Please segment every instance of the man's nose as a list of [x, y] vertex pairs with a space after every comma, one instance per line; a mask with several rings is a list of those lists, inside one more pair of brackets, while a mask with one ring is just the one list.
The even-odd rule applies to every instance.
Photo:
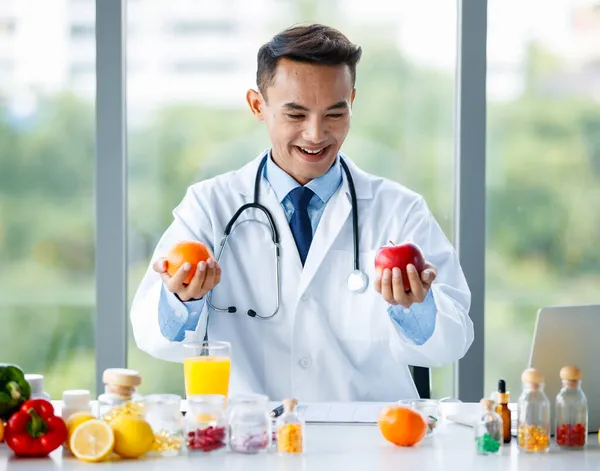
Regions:
[[307, 141], [316, 144], [323, 143], [326, 139], [326, 130], [324, 125], [319, 118], [313, 118], [307, 122], [304, 130], [304, 134], [303, 138]]

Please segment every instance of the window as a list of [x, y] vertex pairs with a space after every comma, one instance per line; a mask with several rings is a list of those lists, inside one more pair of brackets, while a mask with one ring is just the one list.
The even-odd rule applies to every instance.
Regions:
[[45, 374], [45, 387], [54, 399], [60, 398], [64, 389], [77, 388], [95, 389], [95, 375], [93, 317], [95, 309], [94, 173], [94, 101], [76, 95], [65, 80], [70, 61], [61, 44], [68, 35], [69, 4], [55, 0], [36, 2], [35, 8], [19, 8], [18, 15], [20, 49], [9, 62], [3, 62], [0, 67], [10, 66], [19, 72], [18, 88], [0, 89], [0, 215], [0, 326], [1, 361], [17, 364], [27, 372]]
[[234, 72], [238, 65], [232, 60], [205, 59], [201, 60], [194, 60], [180, 61], [170, 64], [170, 70], [173, 75], [180, 78], [185, 75], [190, 74], [197, 74], [201, 76], [204, 73], [219, 73]]
[[73, 24], [70, 29], [71, 33], [70, 33], [73, 38], [78, 38], [87, 37], [91, 38], [94, 37], [95, 31], [95, 26], [92, 24]]
[[520, 373], [527, 367], [537, 310], [544, 305], [597, 303], [600, 280], [600, 255], [597, 242], [600, 238], [600, 79], [598, 64], [600, 57], [600, 12], [591, 2], [529, 2], [489, 0], [488, 54], [487, 221], [485, 326], [485, 391], [495, 390], [498, 379], [503, 376], [512, 392], [520, 389]]
[[236, 32], [237, 26], [235, 22], [229, 21], [221, 21], [217, 20], [211, 21], [194, 21], [180, 20], [167, 25], [166, 28], [174, 37], [182, 37], [192, 35], [215, 34], [222, 34], [224, 35], [234, 33]]
[[[241, 0], [233, 7], [225, 30], [219, 21], [199, 29], [237, 35], [239, 47], [234, 56], [222, 55], [232, 68], [229, 76], [211, 84], [210, 95], [190, 94], [188, 103], [164, 103], [161, 99], [173, 90], [184, 89], [188, 78], [185, 70], [175, 71], [168, 68], [168, 79], [162, 75], [161, 61], [168, 63], [177, 52], [172, 44], [183, 44], [179, 36], [200, 30], [192, 26], [172, 30], [172, 37], [159, 41], [149, 36], [146, 45], [158, 52], [148, 56], [147, 83], [136, 81], [135, 96], [130, 95], [128, 104], [129, 182], [129, 297], [131, 301], [159, 238], [171, 221], [173, 208], [180, 202], [188, 185], [207, 176], [237, 168], [268, 145], [266, 132], [251, 116], [244, 99], [245, 89], [255, 86], [256, 53], [260, 45], [282, 28], [313, 18], [339, 28], [365, 49], [358, 69], [357, 90], [352, 129], [343, 150], [367, 171], [389, 177], [423, 194], [448, 237], [452, 240], [454, 225], [454, 84], [456, 49], [456, 3], [442, 0], [400, 3], [383, 0], [367, 3], [354, 1], [336, 2], [324, 10], [318, 1], [291, 1], [263, 11], [267, 16], [260, 22], [254, 17], [240, 13], [247, 3]], [[130, 334], [129, 365], [144, 374], [143, 390], [183, 393], [182, 366], [153, 359], [138, 350]], [[433, 370], [433, 395], [437, 397], [451, 395], [453, 389], [452, 370], [450, 366]], [[182, 12], [181, 24], [186, 24], [186, 17], [197, 17], [203, 6], [189, 2], [189, 16]], [[195, 89], [201, 90], [210, 70], [194, 70], [199, 78]], [[154, 7], [168, 9], [169, 3], [156, 2]], [[144, 18], [127, 18], [138, 26]], [[141, 61], [140, 51], [129, 51]], [[148, 94], [138, 87], [148, 86]], [[216, 102], [215, 96], [222, 97], [222, 103]], [[135, 37], [142, 44], [145, 38]]]

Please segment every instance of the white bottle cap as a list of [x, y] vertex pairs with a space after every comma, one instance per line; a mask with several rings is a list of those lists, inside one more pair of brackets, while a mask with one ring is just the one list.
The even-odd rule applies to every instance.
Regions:
[[24, 376], [26, 380], [30, 385], [31, 389], [31, 395], [40, 395], [44, 393], [44, 379], [43, 375], [39, 374], [25, 374]]
[[65, 390], [62, 395], [63, 405], [64, 408], [85, 408], [89, 405], [90, 397], [90, 392], [87, 390]]

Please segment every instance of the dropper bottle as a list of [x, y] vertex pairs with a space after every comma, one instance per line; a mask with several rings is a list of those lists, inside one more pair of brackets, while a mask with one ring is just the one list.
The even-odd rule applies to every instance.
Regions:
[[511, 439], [511, 412], [508, 406], [510, 394], [506, 390], [506, 384], [504, 379], [499, 379], [498, 384], [497, 400], [496, 413], [502, 418], [503, 424], [503, 441], [505, 444], [510, 443]]

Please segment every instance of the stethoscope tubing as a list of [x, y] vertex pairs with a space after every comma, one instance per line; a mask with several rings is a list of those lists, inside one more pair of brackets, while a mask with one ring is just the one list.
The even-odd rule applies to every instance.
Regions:
[[[274, 317], [280, 309], [280, 258], [281, 254], [279, 233], [273, 217], [269, 210], [259, 202], [260, 183], [264, 167], [265, 167], [269, 153], [266, 153], [260, 163], [255, 177], [254, 194], [254, 201], [243, 205], [238, 209], [226, 225], [219, 247], [216, 259], [217, 263], [219, 263], [223, 253], [229, 237], [235, 228], [244, 222], [249, 221], [259, 222], [268, 226], [274, 246], [276, 282], [276, 304], [274, 312], [268, 316], [260, 316], [254, 310], [250, 309], [246, 313], [251, 317], [255, 317], [265, 320]], [[353, 179], [350, 170], [342, 157], [340, 155], [340, 162], [347, 178], [351, 196], [354, 263], [354, 272], [363, 273], [360, 271], [359, 256], [359, 242], [358, 219], [357, 197]], [[244, 221], [235, 226], [234, 225], [241, 215], [247, 210], [253, 208], [262, 212], [268, 220], [268, 224], [255, 219], [251, 219]], [[212, 297], [212, 289], [207, 296], [208, 307], [216, 311], [233, 313], [237, 312], [236, 306], [230, 306], [226, 308], [219, 308], [213, 305], [211, 301]], [[207, 339], [207, 335], [208, 325], [206, 325], [205, 340]]]

